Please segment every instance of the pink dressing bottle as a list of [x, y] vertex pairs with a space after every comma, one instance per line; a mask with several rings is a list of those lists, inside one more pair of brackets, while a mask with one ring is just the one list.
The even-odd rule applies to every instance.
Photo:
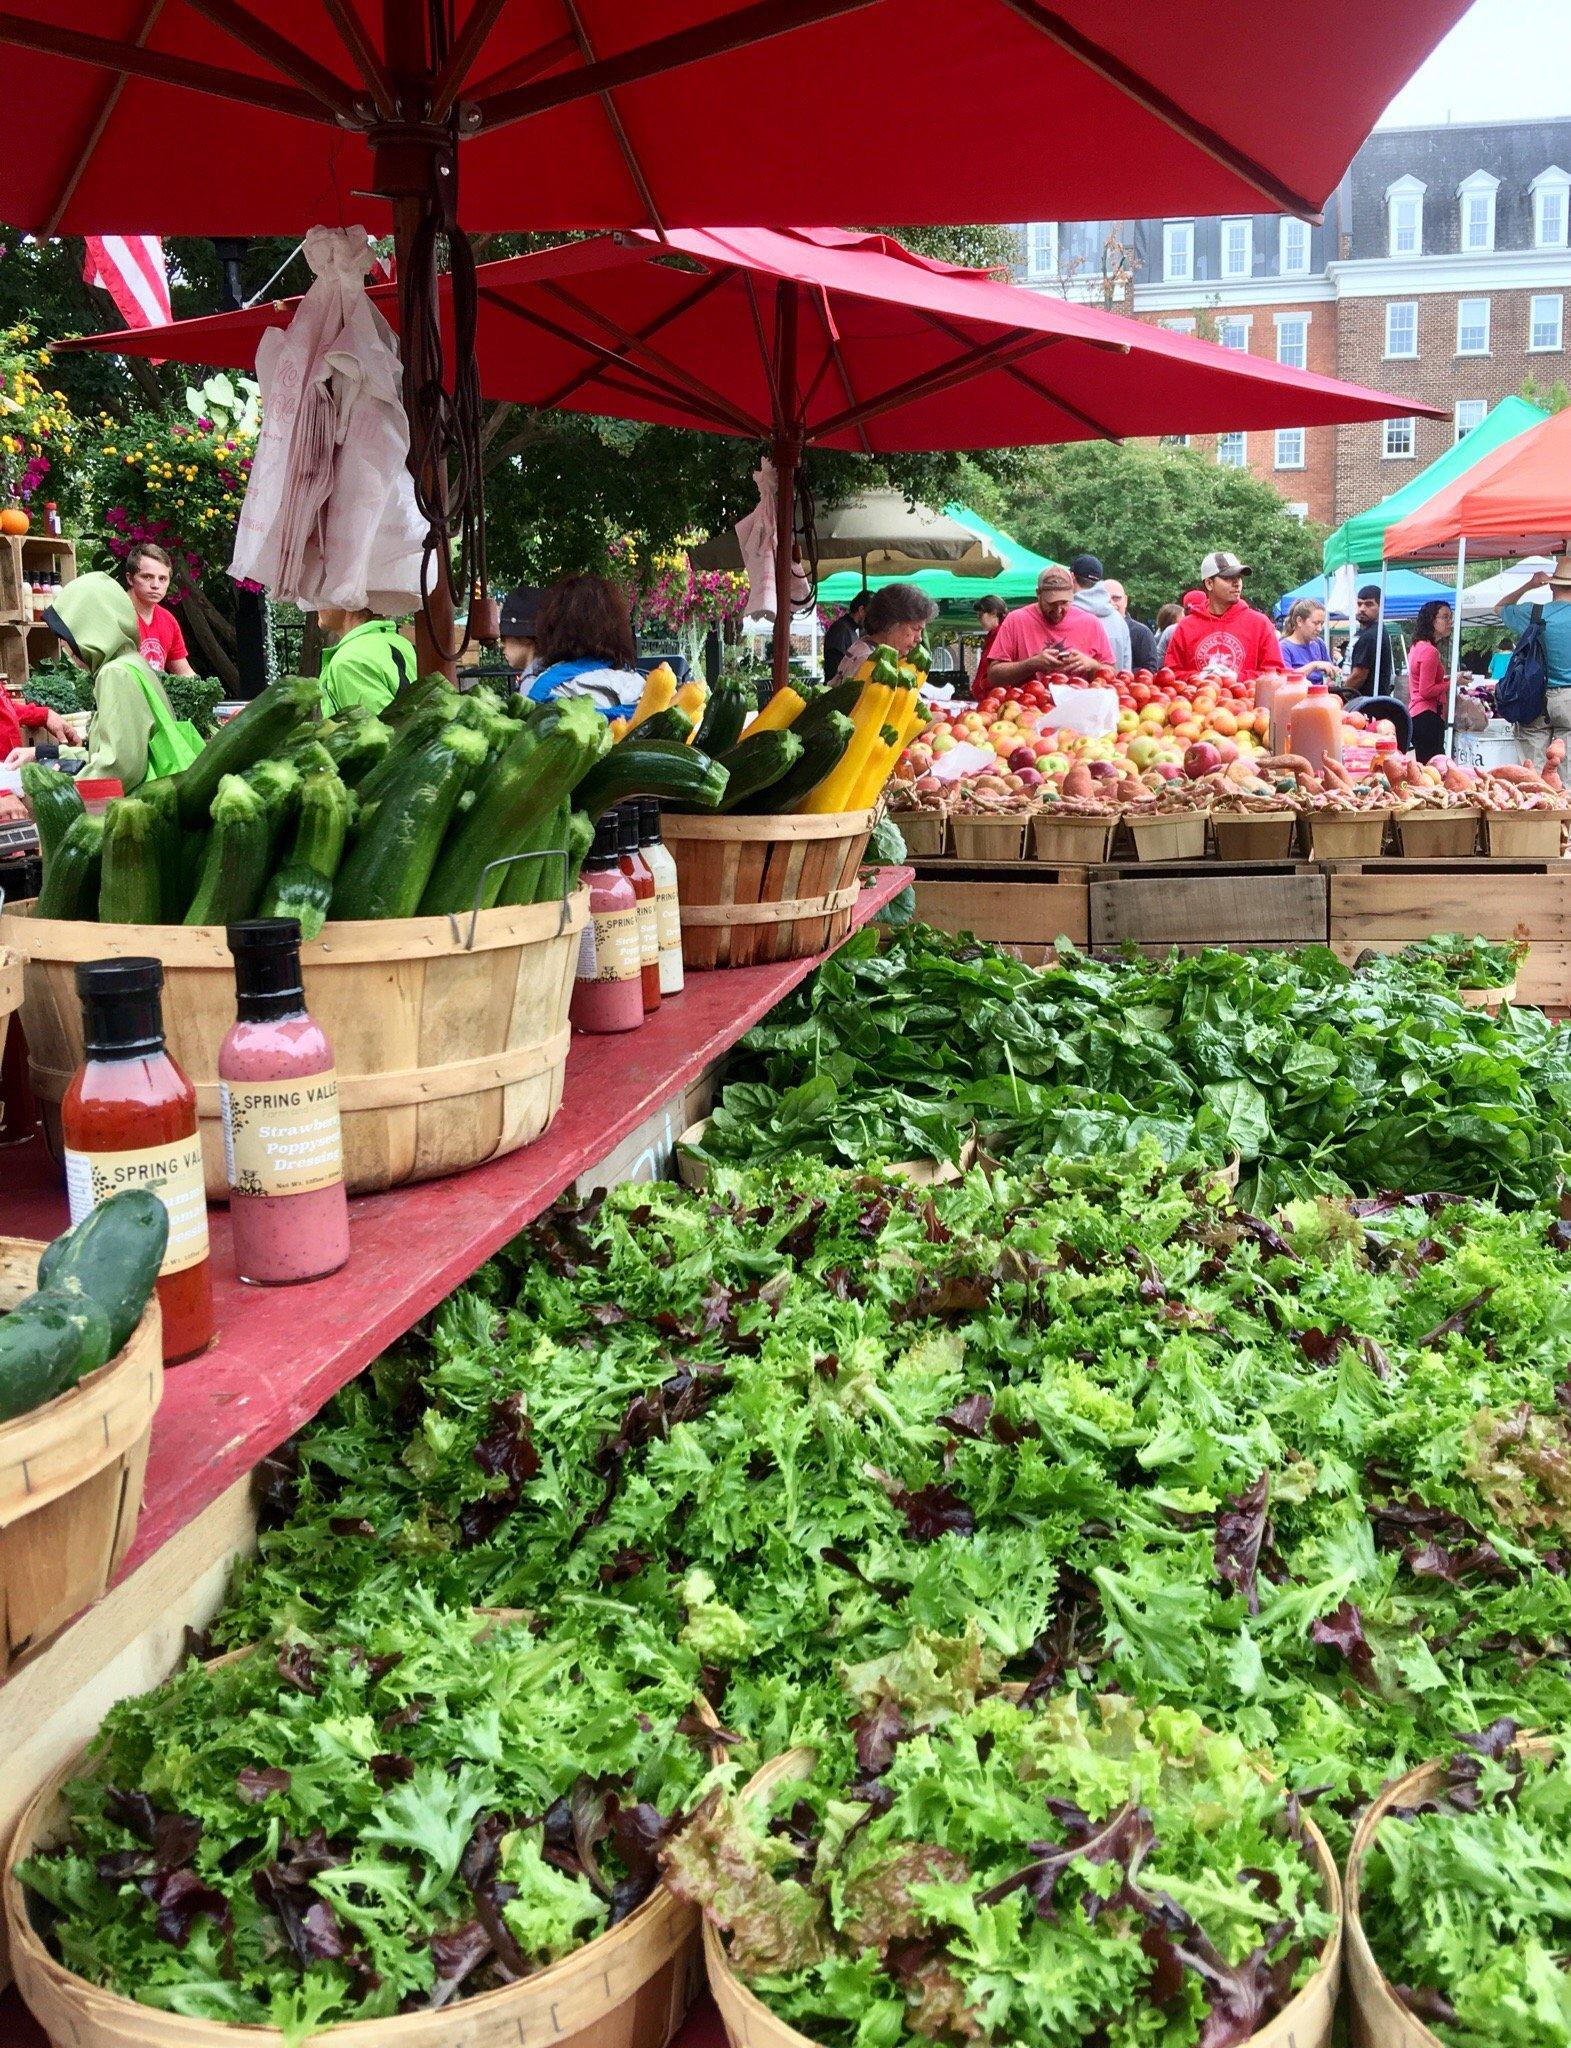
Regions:
[[332, 1046], [305, 1008], [298, 920], [277, 917], [229, 925], [226, 932], [235, 964], [237, 1020], [221, 1044], [218, 1066], [234, 1249], [239, 1278], [259, 1285], [289, 1285], [319, 1278], [342, 1267], [350, 1252], [340, 1119]]

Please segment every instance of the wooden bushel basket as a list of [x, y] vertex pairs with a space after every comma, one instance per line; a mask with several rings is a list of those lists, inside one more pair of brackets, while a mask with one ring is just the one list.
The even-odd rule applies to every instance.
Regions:
[[[569, 1039], [568, 1009], [588, 892], [579, 890], [566, 903], [492, 909], [470, 916], [330, 923], [302, 952], [307, 1002], [334, 1047], [348, 1186], [353, 1195], [461, 1171], [524, 1146], [546, 1130], [560, 1104]], [[82, 1054], [80, 1008], [73, 979], [79, 961], [131, 955], [155, 955], [165, 966], [163, 1013], [169, 1051], [196, 1087], [208, 1199], [228, 1200], [217, 1071], [217, 1051], [234, 1018], [233, 965], [222, 927], [148, 926], [31, 919], [24, 909], [0, 916], [0, 933], [26, 961], [22, 1014], [34, 1087], [52, 1152], [61, 1153], [59, 1104]]]
[[1390, 807], [1367, 811], [1314, 810], [1304, 813], [1305, 838], [1308, 857], [1315, 860], [1372, 859], [1382, 854], [1391, 813]]
[[[1315, 1970], [1281, 2013], [1250, 2037], [1250, 2048], [1330, 2048], [1341, 1964], [1341, 1889], [1336, 1865], [1322, 1836], [1306, 1815], [1303, 1828], [1324, 1887], [1324, 1904], [1338, 1919]], [[753, 1994], [729, 1964], [723, 1940], [706, 1916], [703, 1927], [704, 1958], [710, 1990], [720, 2011], [730, 2048], [817, 2048], [817, 2044], [790, 2027]], [[782, 1782], [808, 1777], [815, 1757], [810, 1749], [794, 1748], [764, 1764], [744, 1789], [743, 1797], [767, 1794]]]
[[1287, 859], [1292, 853], [1297, 820], [1294, 811], [1239, 813], [1213, 813], [1211, 823], [1218, 860], [1233, 862], [1278, 861]]
[[[1433, 1794], [1443, 1779], [1444, 1767], [1433, 1761], [1388, 1784], [1363, 1815], [1354, 1836], [1348, 1860], [1344, 1913], [1352, 2048], [1443, 2048], [1439, 2037], [1409, 2011], [1396, 1996], [1374, 1956], [1362, 1925], [1360, 1907], [1363, 1870], [1377, 1830], [1392, 1806], [1414, 1806]], [[1530, 1756], [1543, 1755], [1550, 1745], [1527, 1738], [1519, 1746]]]
[[684, 963], [692, 971], [791, 961], [822, 952], [846, 937], [860, 890], [858, 873], [875, 817], [872, 809], [820, 815], [662, 815], [662, 834], [677, 866]]
[[[103, 1593], [135, 1535], [151, 1427], [163, 1387], [161, 1317], [155, 1294], [124, 1348], [104, 1366], [46, 1404], [0, 1425], [0, 1680]], [[0, 1310], [10, 1310], [36, 1287], [37, 1260], [46, 1247], [37, 1241], [0, 1236]]]
[[4, 1053], [12, 1016], [20, 1008], [23, 992], [23, 975], [21, 961], [4, 948], [0, 948], [0, 1057]]
[[914, 859], [933, 859], [943, 857], [947, 851], [949, 819], [943, 812], [911, 810], [890, 813], [891, 820], [901, 833], [909, 856]]
[[1124, 814], [1124, 821], [1136, 859], [1145, 862], [1163, 862], [1203, 858], [1206, 850], [1207, 820], [1205, 813], [1198, 812], [1142, 816], [1131, 811]]
[[1478, 851], [1480, 815], [1476, 809], [1460, 808], [1396, 811], [1394, 822], [1399, 855], [1407, 858], [1434, 859], [1470, 858]]
[[1032, 822], [1034, 857], [1038, 862], [1055, 865], [1100, 864], [1107, 862], [1117, 821], [1116, 812], [1101, 816], [1089, 814], [1056, 814], [1051, 806], [1037, 813]]
[[1552, 811], [1502, 813], [1485, 811], [1483, 815], [1484, 849], [1488, 856], [1532, 860], [1560, 858], [1566, 818], [1564, 813]]
[[1023, 857], [1027, 818], [1024, 812], [1014, 815], [986, 816], [953, 816], [950, 821], [951, 841], [955, 858], [959, 861], [984, 862], [1020, 861]]

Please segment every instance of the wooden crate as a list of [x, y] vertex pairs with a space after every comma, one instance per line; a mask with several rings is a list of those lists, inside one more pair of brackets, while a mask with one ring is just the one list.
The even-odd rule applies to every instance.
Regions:
[[967, 932], [1017, 951], [1029, 964], [1038, 965], [1060, 936], [1083, 948], [1088, 942], [1086, 870], [1020, 866], [1006, 878], [998, 872], [955, 873], [952, 868], [939, 879], [919, 872], [916, 887], [916, 917], [951, 934]]
[[1350, 963], [1366, 948], [1387, 952], [1440, 933], [1455, 932], [1499, 942], [1525, 937], [1532, 948], [1517, 978], [1520, 1002], [1554, 1008], [1571, 1007], [1571, 862], [1512, 863], [1498, 860], [1471, 860], [1464, 863], [1389, 862], [1329, 870], [1329, 936], [1339, 956]]
[[1324, 944], [1328, 928], [1328, 894], [1325, 876], [1308, 864], [1255, 862], [1235, 867], [1213, 861], [1200, 868], [1178, 864], [1139, 868], [1093, 869], [1089, 885], [1090, 941], [1093, 949], [1115, 949], [1129, 942], [1145, 948], [1247, 947]]
[[0, 616], [13, 623], [21, 619], [22, 611], [22, 586], [27, 573], [46, 570], [59, 576], [62, 585], [73, 580], [76, 574], [75, 547], [72, 541], [36, 533], [23, 536], [0, 535]]

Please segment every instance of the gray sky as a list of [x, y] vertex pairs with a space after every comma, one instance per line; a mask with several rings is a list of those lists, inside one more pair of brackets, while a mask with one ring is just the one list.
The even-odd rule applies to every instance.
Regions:
[[1566, 0], [1475, 0], [1467, 13], [1388, 108], [1379, 126], [1571, 115], [1571, 7]]

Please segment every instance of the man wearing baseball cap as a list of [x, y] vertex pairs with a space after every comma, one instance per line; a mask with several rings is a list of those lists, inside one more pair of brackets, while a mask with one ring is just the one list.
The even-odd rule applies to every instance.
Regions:
[[519, 586], [508, 593], [501, 606], [499, 623], [501, 651], [504, 659], [517, 677], [525, 676], [532, 669], [535, 653], [537, 616], [542, 592], [536, 587]]
[[1132, 668], [1129, 627], [1113, 602], [1111, 591], [1104, 579], [1103, 565], [1098, 557], [1082, 552], [1069, 563], [1076, 587], [1075, 607], [1088, 613], [1100, 623], [1108, 638], [1117, 668], [1126, 671]]
[[[1542, 602], [1543, 642], [1547, 673], [1546, 709], [1543, 715], [1530, 724], [1513, 728], [1527, 760], [1542, 769], [1552, 739], [1571, 740], [1571, 554], [1561, 554], [1550, 571], [1539, 570], [1497, 606], [1498, 617], [1518, 637], [1537, 616]], [[1547, 592], [1548, 602], [1528, 601], [1530, 593]]]
[[1114, 666], [1111, 645], [1099, 622], [1088, 613], [1074, 608], [1075, 580], [1068, 568], [1050, 564], [1039, 573], [1036, 600], [1007, 614], [991, 646], [987, 677], [988, 687], [1001, 689], [1043, 676], [1088, 680]]
[[1185, 599], [1185, 615], [1175, 629], [1165, 653], [1165, 665], [1180, 674], [1193, 673], [1214, 664], [1227, 667], [1242, 678], [1281, 668], [1281, 654], [1275, 630], [1266, 615], [1248, 606], [1242, 598], [1243, 579], [1250, 573], [1248, 567], [1229, 551], [1219, 550], [1206, 554], [1200, 569], [1201, 592], [1190, 592]]

